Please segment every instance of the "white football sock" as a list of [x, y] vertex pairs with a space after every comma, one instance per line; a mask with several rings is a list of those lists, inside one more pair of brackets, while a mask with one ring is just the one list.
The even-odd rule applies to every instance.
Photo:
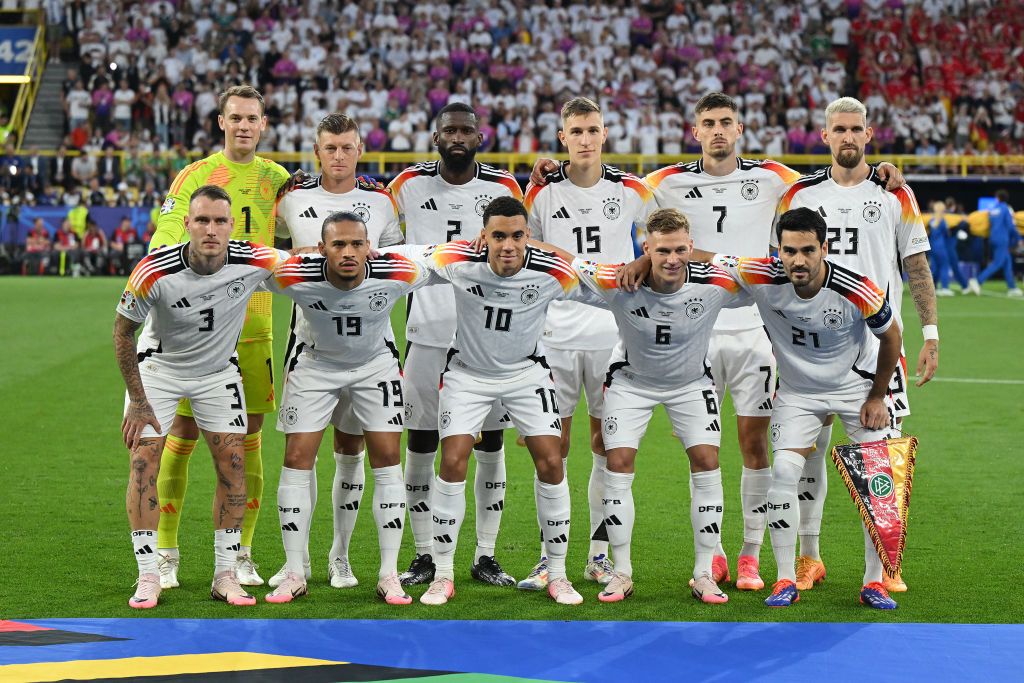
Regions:
[[744, 556], [751, 556], [758, 559], [763, 542], [767, 508], [766, 503], [768, 490], [771, 484], [772, 474], [770, 467], [756, 470], [743, 467], [741, 477], [741, 503], [743, 507], [744, 529], [743, 544], [740, 554]]
[[[317, 469], [318, 457], [314, 457], [313, 466], [310, 471], [310, 481], [309, 486], [310, 502], [309, 506], [310, 512], [310, 520], [312, 520], [318, 500], [318, 492]], [[304, 551], [303, 558], [304, 568], [310, 566], [309, 547], [309, 539], [311, 524], [307, 524], [304, 542]]]
[[799, 525], [799, 507], [797, 503], [797, 489], [805, 459], [794, 451], [780, 450], [775, 453], [772, 482], [767, 495], [768, 514], [767, 522], [777, 566], [777, 580], [787, 579], [796, 582], [795, 558], [797, 530]]
[[607, 556], [609, 551], [609, 540], [595, 540], [594, 536], [604, 520], [604, 507], [603, 503], [605, 478], [604, 474], [607, 462], [607, 457], [592, 452], [592, 466], [588, 486], [589, 523], [590, 541], [588, 556], [588, 560], [601, 555]]
[[146, 574], [154, 574], [158, 573], [158, 558], [156, 546], [157, 540], [157, 530], [137, 530], [131, 532], [132, 541], [134, 553], [137, 563], [139, 575]]
[[404, 474], [407, 508], [417, 555], [432, 553], [433, 523], [431, 513], [431, 490], [435, 479], [434, 468], [436, 452], [424, 453], [407, 450]]
[[863, 580], [863, 585], [874, 582], [882, 582], [883, 574], [883, 566], [880, 558], [866, 527], [862, 523], [864, 539], [865, 569]]
[[454, 579], [454, 560], [459, 532], [465, 517], [466, 505], [465, 490], [466, 482], [446, 482], [437, 475], [432, 492], [432, 511], [434, 535], [432, 540], [433, 544], [433, 557], [435, 564], [435, 579], [442, 578]]
[[610, 546], [615, 558], [615, 571], [631, 576], [633, 572], [631, 562], [631, 540], [635, 519], [635, 506], [631, 487], [635, 476], [635, 473], [623, 473], [610, 471], [605, 468], [604, 473], [605, 481], [603, 503], [605, 527], [607, 531]]
[[[719, 540], [713, 552], [713, 556], [720, 556], [725, 557], [726, 555], [724, 548], [721, 542], [721, 536], [719, 536]], [[691, 501], [692, 502], [695, 496], [694, 483], [692, 477], [688, 481], [688, 485]]]
[[474, 483], [476, 518], [476, 536], [477, 542], [473, 563], [479, 562], [481, 556], [494, 556], [497, 536], [501, 521], [506, 489], [506, 473], [504, 448], [491, 452], [475, 449], [476, 467]]
[[815, 451], [807, 457], [798, 489], [800, 516], [799, 538], [800, 542], [800, 554], [820, 561], [819, 539], [823, 512], [827, 490], [827, 480], [826, 459], [831, 439], [832, 425], [824, 425], [815, 443]]
[[364, 450], [358, 454], [352, 455], [334, 452], [336, 466], [332, 490], [333, 516], [333, 541], [329, 556], [332, 561], [339, 558], [348, 558], [349, 547], [354, 527], [358, 517], [359, 508], [365, 487]]
[[545, 540], [545, 554], [548, 558], [549, 580], [566, 577], [565, 565], [569, 539], [571, 510], [569, 488], [564, 476], [559, 484], [548, 484], [535, 479], [535, 498], [542, 530]]
[[241, 532], [241, 528], [215, 529], [215, 575], [225, 571], [234, 571], [240, 546]]
[[401, 466], [395, 465], [373, 469], [374, 486], [373, 499], [373, 515], [378, 531], [378, 536], [381, 559], [379, 579], [397, 572], [397, 560], [402, 540], [406, 505], [404, 484]]
[[304, 577], [305, 539], [308, 539], [311, 516], [309, 492], [309, 481], [311, 477], [311, 470], [305, 470], [282, 467], [277, 496], [282, 539], [286, 557], [286, 566], [289, 571]]
[[711, 471], [694, 472], [690, 475], [692, 494], [690, 512], [695, 554], [693, 577], [696, 578], [705, 573], [711, 576], [712, 568], [712, 558], [720, 540], [724, 501], [724, 495], [720, 468]]

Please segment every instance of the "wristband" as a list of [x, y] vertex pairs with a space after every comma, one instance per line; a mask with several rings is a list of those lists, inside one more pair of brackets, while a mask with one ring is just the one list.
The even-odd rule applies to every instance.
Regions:
[[937, 325], [924, 325], [922, 328], [922, 332], [924, 340], [927, 341], [931, 340], [938, 341], [939, 339], [938, 330]]

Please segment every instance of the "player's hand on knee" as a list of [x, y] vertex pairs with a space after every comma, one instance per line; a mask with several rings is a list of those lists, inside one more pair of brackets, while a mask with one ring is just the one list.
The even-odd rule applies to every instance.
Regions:
[[633, 261], [619, 268], [616, 274], [616, 283], [619, 288], [629, 292], [635, 292], [650, 273], [651, 265], [650, 257], [643, 255]]
[[126, 447], [133, 450], [139, 445], [144, 428], [148, 423], [159, 435], [161, 427], [148, 401], [138, 403], [131, 401], [122, 423], [122, 433]]
[[939, 355], [938, 342], [934, 340], [926, 340], [923, 345], [920, 352], [916, 371], [919, 378], [916, 383], [916, 387], [921, 387], [933, 378], [937, 370]]
[[883, 162], [878, 165], [877, 170], [879, 177], [886, 182], [886, 190], [891, 192], [905, 185], [905, 178], [900, 170], [895, 166], [888, 162]]
[[542, 157], [537, 159], [531, 172], [529, 180], [533, 185], [542, 186], [546, 184], [545, 176], [549, 173], [556, 171], [559, 167], [558, 162], [552, 159]]
[[861, 424], [867, 429], [874, 430], [882, 429], [889, 425], [890, 421], [890, 413], [883, 399], [879, 398], [868, 398], [862, 406], [860, 413]]

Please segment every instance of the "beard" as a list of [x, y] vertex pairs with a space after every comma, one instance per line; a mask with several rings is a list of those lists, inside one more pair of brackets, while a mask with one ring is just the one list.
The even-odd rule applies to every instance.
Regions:
[[445, 166], [450, 170], [454, 172], [459, 173], [466, 171], [469, 167], [475, 163], [475, 149], [467, 149], [467, 154], [459, 156], [451, 154], [447, 149], [443, 150], [439, 149], [439, 154]]
[[836, 162], [841, 166], [848, 169], [852, 169], [859, 166], [864, 156], [863, 150], [851, 150], [847, 149], [839, 152], [835, 158]]
[[712, 158], [718, 161], [728, 158], [733, 155], [735, 150], [734, 146], [725, 145], [727, 146], [712, 148], [707, 154]]

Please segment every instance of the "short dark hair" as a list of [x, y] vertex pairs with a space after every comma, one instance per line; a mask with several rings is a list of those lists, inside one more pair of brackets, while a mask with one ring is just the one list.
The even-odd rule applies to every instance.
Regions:
[[704, 111], [719, 108], [728, 108], [734, 112], [738, 112], [738, 107], [736, 102], [732, 97], [720, 92], [712, 92], [705, 95], [699, 99], [695, 106], [695, 114], [699, 114]]
[[260, 91], [250, 85], [237, 85], [228, 88], [219, 94], [218, 110], [221, 115], [224, 114], [226, 105], [230, 97], [238, 97], [246, 99], [254, 99], [259, 102], [261, 115], [265, 114], [265, 104], [264, 99]]
[[1000, 189], [996, 191], [995, 196], [998, 201], [1005, 203], [1008, 201], [1008, 192], [1004, 189]]
[[804, 207], [786, 211], [780, 218], [776, 227], [776, 236], [781, 246], [782, 236], [783, 231], [798, 232], [807, 232], [814, 233], [818, 244], [826, 242], [827, 227], [824, 219], [817, 211]]
[[528, 213], [522, 202], [510, 196], [505, 195], [495, 198], [488, 204], [483, 213], [483, 225], [486, 226], [492, 216], [510, 217], [521, 216], [528, 222]]
[[321, 232], [321, 241], [324, 241], [327, 227], [332, 224], [344, 222], [351, 222], [361, 224], [368, 237], [368, 231], [364, 220], [356, 213], [348, 211], [337, 211], [329, 214], [325, 219], [322, 225]]
[[219, 186], [211, 184], [205, 184], [196, 189], [192, 194], [189, 201], [190, 207], [199, 197], [204, 197], [213, 201], [224, 201], [231, 205], [231, 198], [225, 189]]
[[340, 134], [352, 131], [356, 132], [357, 139], [360, 139], [359, 128], [356, 121], [346, 114], [335, 112], [327, 115], [320, 121], [316, 129], [315, 138], [319, 140], [321, 133]]
[[461, 102], [451, 102], [440, 109], [435, 120], [437, 126], [444, 114], [461, 113], [472, 115], [477, 125], [479, 125], [479, 118], [475, 110], [468, 104]]

